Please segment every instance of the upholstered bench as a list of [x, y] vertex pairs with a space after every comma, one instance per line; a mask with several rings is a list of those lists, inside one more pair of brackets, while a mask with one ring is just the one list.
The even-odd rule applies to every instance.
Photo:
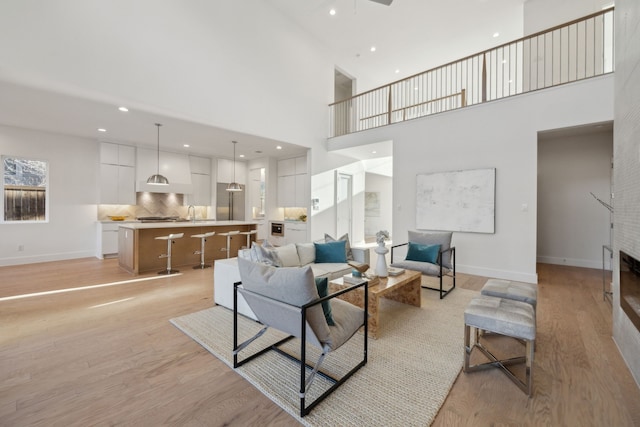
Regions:
[[525, 283], [498, 279], [489, 279], [483, 287], [480, 294], [485, 295], [519, 301], [531, 304], [533, 307], [535, 313], [537, 306], [537, 292], [538, 288], [536, 284]]
[[[464, 373], [492, 367], [498, 367], [522, 390], [530, 397], [532, 393], [534, 349], [536, 333], [535, 313], [532, 305], [524, 302], [483, 295], [479, 295], [470, 302], [464, 312], [465, 327], [464, 338], [465, 353], [464, 366]], [[480, 342], [479, 331], [481, 330], [525, 341], [525, 356], [499, 360]], [[473, 348], [477, 348], [491, 361], [470, 366], [470, 356]], [[522, 362], [526, 363], [525, 379], [524, 381], [515, 376], [506, 366]], [[471, 328], [475, 328], [475, 340], [472, 346], [470, 342]]]

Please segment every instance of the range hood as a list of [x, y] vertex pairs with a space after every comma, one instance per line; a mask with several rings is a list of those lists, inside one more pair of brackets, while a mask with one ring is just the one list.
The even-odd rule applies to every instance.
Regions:
[[189, 159], [187, 155], [161, 151], [159, 157], [159, 166], [160, 174], [164, 175], [169, 181], [169, 185], [155, 185], [147, 183], [148, 177], [157, 173], [158, 165], [157, 166], [158, 151], [144, 148], [137, 148], [136, 175], [136, 192], [168, 193], [191, 194], [192, 190], [191, 172]]

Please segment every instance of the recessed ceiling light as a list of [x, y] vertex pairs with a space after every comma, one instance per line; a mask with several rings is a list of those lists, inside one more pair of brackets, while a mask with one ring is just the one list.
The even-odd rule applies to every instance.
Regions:
[[375, 52], [376, 51], [376, 47], [374, 46], [373, 45], [370, 49], [371, 52]]
[[117, 109], [122, 112], [127, 112], [129, 111], [128, 108], [127, 108], [123, 106], [122, 106]]
[[493, 37], [495, 38], [499, 37], [500, 33], [499, 32], [495, 32], [494, 34], [493, 32]]
[[183, 147], [188, 148], [191, 146], [188, 144], [183, 144]]
[[106, 129], [102, 128], [101, 128], [96, 129], [100, 132], [106, 132]]
[[505, 60], [504, 58], [502, 61], [502, 64], [506, 64], [507, 62], [506, 58]]
[[246, 156], [244, 154], [240, 154], [239, 156], [240, 158], [244, 158]]
[[330, 8], [329, 14], [333, 16], [336, 15], [336, 11], [333, 7], [331, 10]]
[[398, 69], [396, 69], [395, 72], [397, 74], [401, 71]]
[[277, 150], [281, 150], [282, 148], [282, 147], [278, 145], [276, 148]]
[[376, 154], [378, 152], [374, 150], [373, 152], [372, 150], [372, 154]]

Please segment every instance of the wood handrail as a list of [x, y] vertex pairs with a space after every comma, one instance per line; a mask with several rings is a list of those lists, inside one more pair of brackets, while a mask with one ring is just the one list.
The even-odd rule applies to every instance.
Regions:
[[583, 21], [608, 13], [616, 9], [612, 6], [611, 8], [590, 14], [556, 26], [517, 39], [462, 58], [412, 75], [375, 88], [332, 103], [328, 105], [329, 107], [349, 101], [362, 96], [394, 85], [427, 73], [436, 71], [437, 70], [476, 57], [483, 56], [492, 51], [539, 36], [577, 23]]
[[[462, 101], [461, 106], [466, 106], [466, 90], [462, 89], [461, 91], [453, 94], [415, 104], [395, 109], [391, 109], [386, 112], [381, 113], [361, 118], [360, 117], [360, 121], [366, 120], [377, 117], [385, 115], [390, 115], [396, 112], [401, 111], [420, 106], [450, 98], [458, 96], [461, 96]], [[391, 104], [389, 100], [389, 107]]]

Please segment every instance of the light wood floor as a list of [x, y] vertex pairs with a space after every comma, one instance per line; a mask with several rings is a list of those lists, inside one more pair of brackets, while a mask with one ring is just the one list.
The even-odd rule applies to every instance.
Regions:
[[[212, 270], [183, 269], [181, 275], [168, 277], [145, 274], [140, 282], [118, 268], [116, 260], [81, 259], [69, 261], [0, 268], [0, 426], [174, 425], [187, 426], [297, 425], [296, 421], [231, 370], [170, 324], [168, 319], [212, 306]], [[534, 372], [534, 397], [529, 399], [497, 370], [460, 375], [433, 425], [438, 426], [461, 425], [640, 426], [640, 394], [611, 337], [611, 306], [601, 298], [601, 271], [539, 264], [538, 340]], [[459, 286], [478, 290], [484, 282], [484, 278], [460, 275]], [[81, 289], [102, 284], [112, 285]]]

